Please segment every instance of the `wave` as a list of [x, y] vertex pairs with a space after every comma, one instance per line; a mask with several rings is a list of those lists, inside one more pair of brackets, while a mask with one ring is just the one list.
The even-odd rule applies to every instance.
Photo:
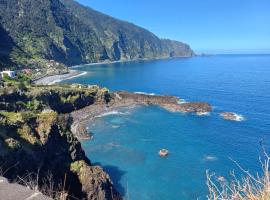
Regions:
[[180, 104], [188, 103], [189, 102], [184, 99], [177, 98], [179, 99], [177, 103]]
[[197, 112], [196, 115], [199, 116], [210, 116], [210, 112]]
[[151, 93], [141, 92], [133, 92], [136, 94], [141, 94], [155, 96], [156, 94], [155, 93]]
[[246, 118], [242, 115], [238, 114], [236, 114], [236, 121], [244, 121], [245, 119]]
[[112, 115], [128, 115], [131, 113], [127, 111], [128, 112], [122, 112], [114, 110], [115, 111], [111, 111], [103, 113], [95, 117], [98, 118], [99, 118]]
[[87, 74], [89, 72], [85, 72], [85, 71], [81, 73], [76, 75], [65, 78], [65, 80], [73, 79], [74, 78], [82, 76]]
[[52, 85], [56, 83], [58, 83], [64, 80], [67, 80], [82, 76], [87, 74], [87, 72], [82, 72], [82, 73], [71, 76], [65, 77], [59, 77], [59, 78], [54, 80], [49, 83], [48, 84], [48, 85]]
[[117, 111], [110, 111], [105, 113], [104, 113], [97, 116], [95, 117], [99, 118], [111, 115], [120, 115], [124, 113]]
[[117, 129], [121, 127], [120, 125], [112, 125], [113, 130], [114, 129]]
[[221, 116], [225, 119], [227, 120], [231, 120], [240, 122], [245, 120], [245, 117], [243, 115], [232, 112], [223, 112], [225, 113], [221, 113], [220, 116]]
[[82, 65], [77, 65], [69, 67], [70, 69], [74, 69], [82, 67]]
[[203, 160], [206, 161], [214, 161], [218, 160], [218, 158], [214, 156], [210, 155], [205, 155], [207, 156], [204, 156]]

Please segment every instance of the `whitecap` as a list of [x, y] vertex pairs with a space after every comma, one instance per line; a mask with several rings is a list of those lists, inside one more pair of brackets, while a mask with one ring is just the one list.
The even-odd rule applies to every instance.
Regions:
[[243, 115], [232, 112], [224, 112], [220, 114], [220, 116], [227, 120], [237, 121], [240, 122], [245, 120], [245, 117]]
[[125, 114], [125, 113], [117, 111], [111, 111], [104, 113], [97, 116], [95, 117], [99, 118], [111, 115], [121, 115]]
[[205, 155], [207, 156], [204, 156], [203, 160], [206, 161], [214, 161], [218, 160], [218, 158], [214, 156], [210, 155]]
[[120, 125], [112, 125], [113, 130], [114, 129], [116, 129], [120, 128]]
[[65, 80], [71, 79], [82, 76], [86, 75], [88, 72], [85, 71], [81, 73], [76, 75], [65, 78]]
[[210, 112], [197, 112], [196, 115], [199, 116], [210, 116]]
[[236, 121], [244, 121], [245, 119], [243, 115], [237, 114], [236, 115]]
[[180, 99], [180, 97], [177, 103], [180, 104], [189, 103], [184, 99]]
[[67, 80], [82, 76], [87, 74], [87, 72], [82, 72], [82, 73], [71, 76], [65, 77], [61, 77], [58, 79], [56, 79], [52, 81], [49, 83], [48, 84], [48, 85], [52, 85], [60, 82], [64, 80]]
[[114, 147], [120, 147], [120, 144], [114, 143], [115, 142], [111, 142], [107, 144], [109, 145], [107, 146]]
[[136, 94], [140, 94], [149, 95], [153, 96], [157, 94], [153, 93], [150, 93], [142, 92], [133, 92]]

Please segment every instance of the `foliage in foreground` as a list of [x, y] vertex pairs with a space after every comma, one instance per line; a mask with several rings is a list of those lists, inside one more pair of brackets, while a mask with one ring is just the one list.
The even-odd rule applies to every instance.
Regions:
[[245, 175], [245, 176], [239, 179], [233, 172], [232, 175], [232, 181], [228, 182], [223, 178], [218, 178], [218, 180], [213, 180], [214, 174], [209, 174], [207, 171], [207, 185], [209, 190], [209, 194], [207, 197], [208, 200], [270, 200], [270, 181], [269, 166], [270, 158], [264, 150], [265, 159], [263, 162], [260, 158], [263, 173], [261, 174], [257, 173], [256, 175], [252, 175], [249, 171], [243, 169], [239, 164], [235, 162], [240, 169]]

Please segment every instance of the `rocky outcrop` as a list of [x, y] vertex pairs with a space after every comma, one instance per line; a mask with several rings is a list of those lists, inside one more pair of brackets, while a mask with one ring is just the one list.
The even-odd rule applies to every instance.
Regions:
[[[82, 185], [82, 190], [86, 192], [87, 196], [87, 199], [111, 199], [120, 200], [121, 198], [116, 192], [112, 190], [113, 188], [111, 184], [111, 182], [108, 174], [104, 173], [103, 169], [101, 167], [97, 166], [89, 167], [85, 161], [81, 160], [82, 161], [77, 161], [71, 164], [70, 169], [71, 167], [71, 171], [77, 175]], [[104, 180], [108, 180], [105, 183]], [[111, 187], [108, 187], [108, 185], [111, 185]]]
[[[31, 119], [25, 119], [15, 122], [14, 125], [9, 125], [11, 120], [10, 116], [2, 116], [0, 131], [1, 148], [0, 159], [3, 170], [6, 171], [5, 176], [11, 180], [15, 180], [19, 177], [25, 177], [27, 173], [33, 173], [32, 179], [37, 178], [33, 175], [37, 173], [41, 181], [36, 184], [41, 188], [45, 187], [42, 181], [48, 176], [48, 172], [52, 173], [53, 181], [53, 185], [56, 189], [61, 184], [64, 189], [68, 194], [68, 197], [75, 197], [81, 199], [96, 199], [100, 200], [109, 199], [120, 199], [119, 195], [114, 188], [109, 176], [99, 167], [92, 166], [90, 161], [86, 156], [78, 140], [73, 135], [70, 130], [68, 117], [63, 115], [57, 116], [56, 113], [47, 112], [37, 116], [31, 116]], [[74, 170], [79, 162], [83, 163], [83, 172]]]
[[[91, 87], [73, 86], [54, 86], [50, 87], [38, 86], [27, 86], [25, 90], [19, 92], [19, 86], [10, 84], [9, 87], [0, 88], [0, 101], [2, 104], [2, 109], [9, 108], [0, 112], [0, 165], [5, 177], [12, 181], [19, 181], [22, 185], [37, 179], [36, 182], [29, 184], [43, 192], [48, 192], [48, 186], [56, 191], [67, 193], [67, 199], [76, 199], [117, 200], [121, 198], [118, 192], [114, 189], [113, 184], [108, 174], [101, 168], [97, 166], [93, 166], [85, 154], [78, 139], [72, 134], [70, 125], [73, 120], [68, 112], [96, 103], [102, 102], [106, 105], [107, 91], [96, 86]], [[57, 193], [50, 194], [55, 198]], [[12, 112], [11, 108], [15, 109]]]
[[179, 102], [179, 98], [172, 96], [162, 96], [156, 95], [140, 94], [125, 92], [121, 91], [123, 92], [119, 92], [115, 93], [116, 97], [116, 102], [120, 103], [123, 102], [128, 102], [133, 101], [135, 105], [137, 104], [158, 105], [172, 112], [177, 112], [196, 113], [204, 113], [213, 111], [211, 105], [205, 102], [197, 102], [181, 103]]
[[243, 116], [233, 112], [224, 112], [219, 115], [225, 119], [225, 120], [236, 121], [243, 121], [244, 119], [244, 117]]
[[[53, 186], [53, 188], [63, 190], [69, 199], [78, 198], [76, 199], [117, 200], [121, 199], [119, 193], [115, 190], [108, 174], [105, 173], [101, 167], [92, 165], [90, 161], [86, 156], [78, 139], [84, 139], [89, 138], [88, 132], [85, 128], [89, 120], [103, 113], [117, 108], [141, 105], [157, 105], [174, 112], [190, 112], [194, 113], [207, 112], [211, 112], [211, 106], [207, 103], [185, 103], [179, 104], [179, 98], [171, 96], [163, 96], [142, 94], [138, 94], [122, 91], [110, 93], [106, 88], [101, 88], [97, 86], [71, 85], [58, 86], [26, 85], [22, 88], [22, 83], [15, 83], [11, 82], [0, 88], [0, 104], [1, 108], [0, 117], [0, 165], [5, 172], [5, 176], [10, 180], [17, 180], [18, 177], [27, 178], [21, 183], [24, 184], [29, 180], [37, 180], [35, 187], [46, 192], [43, 188], [48, 184]], [[48, 172], [52, 176], [53, 183], [48, 180]]]
[[101, 101], [94, 103], [94, 104], [75, 111], [71, 113], [72, 118], [74, 119], [71, 128], [73, 133], [80, 139], [89, 139], [89, 134], [85, 127], [87, 126], [88, 122], [97, 116], [103, 114], [101, 113], [107, 112], [124, 107], [131, 107], [139, 105], [145, 105], [143, 106], [152, 105], [156, 105], [162, 107], [167, 110], [171, 112], [175, 112], [194, 113], [199, 115], [213, 111], [211, 105], [205, 102], [197, 102], [183, 103], [179, 103], [179, 98], [172, 96], [165, 96], [142, 94], [134, 93], [123, 91], [118, 91], [120, 92], [108, 93], [108, 101], [105, 103]]

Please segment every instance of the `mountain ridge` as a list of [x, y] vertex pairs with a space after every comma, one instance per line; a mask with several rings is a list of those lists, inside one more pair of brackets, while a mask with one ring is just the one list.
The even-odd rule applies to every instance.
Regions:
[[88, 7], [84, 6], [73, 0], [2, 0], [0, 3], [0, 36], [9, 38], [9, 42], [5, 45], [5, 41], [0, 40], [0, 65], [2, 68], [7, 65], [22, 66], [33, 66], [39, 63], [46, 63], [47, 60], [54, 60], [65, 65], [70, 66], [81, 64], [97, 62], [116, 61], [178, 57], [187, 57], [195, 55], [192, 49], [186, 44], [181, 42], [165, 39], [161, 39], [151, 32], [145, 29], [131, 23], [117, 19]]

